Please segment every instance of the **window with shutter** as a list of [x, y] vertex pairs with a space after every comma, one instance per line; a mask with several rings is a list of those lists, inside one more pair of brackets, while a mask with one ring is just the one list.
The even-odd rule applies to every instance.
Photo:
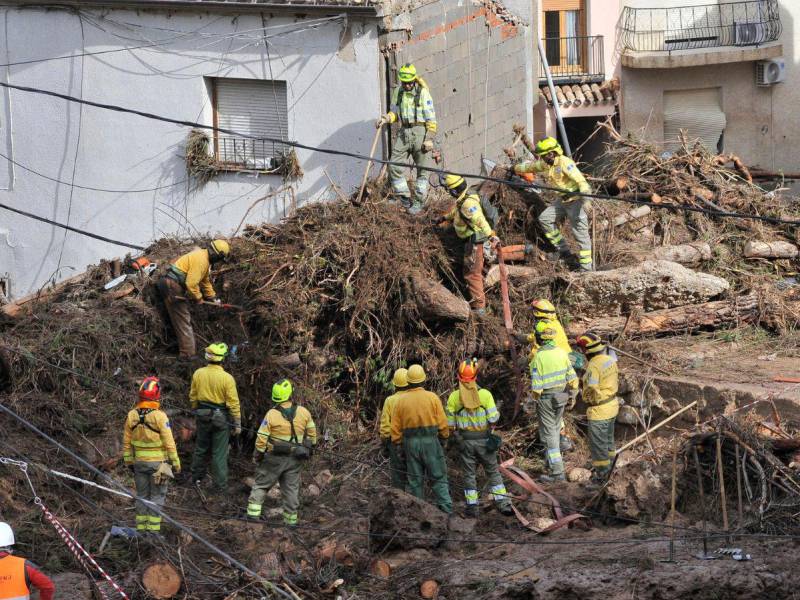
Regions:
[[269, 138], [273, 140], [288, 140], [287, 86], [285, 81], [224, 78], [215, 78], [213, 82], [214, 114], [216, 127], [235, 131], [238, 135], [217, 133], [215, 139], [215, 156], [218, 164], [250, 169], [267, 170], [276, 167], [276, 159], [285, 155], [289, 151], [286, 145], [279, 142], [253, 138]]
[[689, 141], [699, 140], [710, 152], [722, 152], [723, 133], [726, 126], [726, 116], [722, 108], [722, 97], [721, 88], [712, 88], [665, 91], [663, 97], [663, 113], [664, 139], [666, 149], [674, 151], [680, 147], [679, 137], [682, 130], [686, 132]]

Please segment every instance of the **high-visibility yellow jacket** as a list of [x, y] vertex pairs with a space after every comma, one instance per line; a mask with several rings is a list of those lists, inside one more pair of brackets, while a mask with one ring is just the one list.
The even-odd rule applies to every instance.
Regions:
[[394, 394], [386, 398], [382, 410], [380, 420], [380, 438], [386, 440], [391, 438], [391, 421], [394, 408], [400, 396], [408, 391], [404, 389], [398, 391]]
[[[255, 445], [255, 449], [260, 452], [272, 451], [272, 440], [279, 440], [301, 444], [307, 437], [315, 446], [317, 442], [316, 426], [310, 413], [304, 406], [298, 406], [291, 424], [278, 408], [271, 408], [264, 417], [259, 428]], [[292, 408], [292, 402], [288, 401], [278, 405], [285, 410]], [[296, 439], [292, 439], [292, 423], [294, 427]]]
[[197, 249], [178, 258], [172, 266], [183, 274], [184, 279], [183, 283], [187, 293], [191, 297], [198, 300], [205, 298], [212, 299], [216, 297], [216, 293], [210, 281], [210, 265], [208, 249]]
[[551, 341], [539, 348], [531, 364], [531, 391], [537, 397], [546, 392], [552, 393], [561, 392], [568, 388], [577, 390], [579, 382], [568, 355], [563, 349], [559, 348]]
[[456, 202], [454, 207], [444, 217], [451, 220], [457, 236], [461, 239], [465, 239], [475, 235], [476, 241], [481, 242], [494, 235], [493, 231], [485, 216], [481, 207], [480, 197], [476, 193], [466, 194]]
[[[572, 350], [568, 338], [562, 325], [557, 317], [550, 319], [545, 319], [549, 326], [556, 331], [555, 345], [569, 354]], [[537, 344], [535, 333], [530, 333], [527, 338], [532, 345], [528, 360], [533, 360], [535, 354], [539, 347], [538, 342]]]
[[393, 443], [398, 444], [402, 442], [405, 431], [412, 430], [415, 435], [437, 435], [442, 439], [449, 438], [449, 428], [447, 418], [440, 398], [435, 394], [422, 388], [413, 388], [406, 391], [398, 400], [395, 406], [391, 421], [391, 435]]
[[241, 409], [236, 384], [233, 376], [225, 371], [221, 365], [210, 364], [195, 371], [192, 377], [189, 398], [192, 409], [196, 409], [200, 403], [217, 405], [227, 408], [235, 424], [240, 423], [241, 419]]
[[452, 429], [471, 431], [484, 431], [499, 420], [499, 413], [492, 395], [489, 390], [481, 388], [478, 392], [480, 406], [474, 409], [467, 409], [462, 405], [459, 389], [455, 389], [449, 396], [446, 411], [449, 425]]
[[124, 425], [123, 442], [123, 459], [126, 464], [131, 464], [135, 462], [157, 462], [170, 461], [173, 466], [180, 467], [180, 462], [167, 415], [158, 408], [159, 403], [150, 401], [141, 401], [128, 414]]
[[591, 188], [585, 178], [571, 158], [562, 155], [557, 157], [552, 166], [542, 160], [528, 161], [516, 165], [514, 169], [516, 173], [537, 173], [543, 177], [546, 185], [560, 189], [566, 194], [577, 192], [586, 193], [591, 193]]
[[591, 357], [587, 364], [583, 379], [583, 388], [582, 397], [587, 406], [587, 416], [589, 420], [606, 420], [617, 416], [619, 409], [619, 403], [617, 398], [618, 386], [618, 370], [617, 361], [612, 357], [603, 353], [598, 353]]
[[410, 91], [405, 91], [402, 86], [396, 87], [393, 92], [391, 106], [388, 114], [391, 124], [400, 119], [403, 125], [411, 126], [423, 123], [430, 132], [435, 133], [437, 129], [437, 124], [433, 100], [427, 85], [420, 77], [416, 86]]

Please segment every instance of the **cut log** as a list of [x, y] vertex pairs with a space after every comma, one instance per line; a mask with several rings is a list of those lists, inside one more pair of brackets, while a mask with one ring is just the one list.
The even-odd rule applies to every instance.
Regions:
[[747, 242], [744, 248], [744, 256], [748, 258], [796, 258], [800, 252], [797, 246], [789, 242], [783, 241], [766, 242], [753, 240]]
[[112, 288], [112, 290], [105, 292], [104, 296], [110, 300], [116, 300], [125, 297], [129, 295], [135, 291], [135, 286], [131, 283], [125, 283], [125, 284], [116, 288]]
[[427, 580], [423, 581], [420, 587], [420, 596], [428, 600], [437, 598], [439, 590], [439, 584], [434, 580]]
[[699, 264], [704, 261], [710, 260], [712, 256], [712, 252], [709, 244], [704, 242], [697, 242], [695, 243], [659, 247], [654, 250], [653, 254], [653, 258], [657, 260], [664, 260], [690, 266]]
[[439, 282], [430, 280], [418, 275], [414, 275], [411, 280], [418, 309], [423, 317], [435, 319], [459, 321], [468, 321], [470, 314], [470, 307], [466, 301], [454, 295]]
[[[641, 218], [650, 214], [651, 210], [650, 206], [640, 206], [625, 213], [618, 215], [612, 219], [611, 223], [613, 227], [617, 227], [634, 220]], [[598, 224], [598, 229], [603, 230], [608, 229], [610, 221], [604, 220]]]
[[295, 352], [289, 354], [278, 357], [274, 359], [275, 364], [282, 367], [290, 369], [299, 367], [302, 363], [299, 353]]
[[568, 328], [570, 336], [576, 336], [589, 330], [603, 337], [616, 335], [624, 331], [627, 337], [637, 337], [668, 334], [682, 334], [704, 328], [717, 328], [732, 324], [754, 321], [758, 314], [759, 301], [755, 292], [729, 300], [716, 301], [626, 316], [573, 320]]
[[708, 301], [728, 290], [730, 286], [726, 280], [709, 274], [692, 271], [677, 263], [660, 260], [648, 260], [635, 265], [606, 271], [592, 272], [572, 275], [569, 282], [574, 314], [587, 314], [622, 315], [637, 309], [647, 311], [680, 306]]
[[[540, 270], [534, 267], [519, 265], [506, 265], [506, 268], [509, 280], [515, 279], [520, 280], [524, 280], [525, 285], [538, 284], [547, 284], [552, 278], [549, 276], [541, 276]], [[500, 282], [500, 276], [499, 265], [493, 265], [488, 271], [485, 277], [484, 282], [485, 288], [489, 288]]]
[[149, 566], [144, 570], [142, 578], [142, 584], [152, 597], [160, 599], [167, 599], [172, 598], [177, 594], [180, 589], [182, 581], [180, 575], [170, 563], [164, 562], [158, 562]]
[[370, 565], [370, 573], [375, 576], [382, 579], [388, 579], [391, 575], [391, 567], [387, 561], [378, 559], [372, 561]]

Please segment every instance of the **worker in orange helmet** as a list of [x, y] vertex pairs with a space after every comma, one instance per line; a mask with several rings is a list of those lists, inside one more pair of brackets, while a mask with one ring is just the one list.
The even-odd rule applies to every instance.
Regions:
[[458, 371], [459, 386], [448, 397], [446, 412], [449, 426], [458, 448], [461, 461], [466, 505], [465, 515], [470, 519], [478, 516], [479, 503], [476, 473], [478, 464], [482, 465], [488, 480], [491, 494], [499, 511], [504, 515], [513, 515], [510, 498], [498, 469], [497, 453], [501, 440], [492, 431], [500, 416], [490, 391], [477, 386], [478, 362], [475, 358], [461, 362]]

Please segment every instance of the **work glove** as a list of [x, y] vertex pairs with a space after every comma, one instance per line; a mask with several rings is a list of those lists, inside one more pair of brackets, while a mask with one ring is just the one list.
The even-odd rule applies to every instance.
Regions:
[[569, 401], [567, 405], [567, 410], [573, 410], [576, 404], [578, 395], [578, 389], [571, 389], [569, 392]]
[[263, 461], [265, 454], [262, 452], [258, 451], [254, 451], [253, 455], [252, 456], [252, 460], [253, 464], [258, 465]]
[[528, 334], [524, 333], [515, 332], [514, 331], [513, 336], [516, 341], [521, 344], [525, 344], [529, 343], [528, 336]]
[[488, 240], [492, 247], [492, 248], [496, 248], [501, 242], [499, 238], [495, 235], [492, 235]]
[[182, 469], [180, 462], [175, 462], [177, 463], [173, 463], [172, 467], [175, 474], [180, 474]]
[[222, 300], [218, 297], [216, 297], [210, 300], [215, 304], [222, 304]]
[[242, 426], [238, 423], [234, 423], [232, 431], [232, 435], [235, 437], [240, 435], [242, 431]]
[[434, 146], [432, 140], [425, 140], [422, 145], [422, 150], [424, 153], [428, 153], [432, 151]]
[[386, 115], [384, 115], [376, 121], [375, 125], [376, 129], [380, 129], [383, 126], [389, 123], [389, 120]]

